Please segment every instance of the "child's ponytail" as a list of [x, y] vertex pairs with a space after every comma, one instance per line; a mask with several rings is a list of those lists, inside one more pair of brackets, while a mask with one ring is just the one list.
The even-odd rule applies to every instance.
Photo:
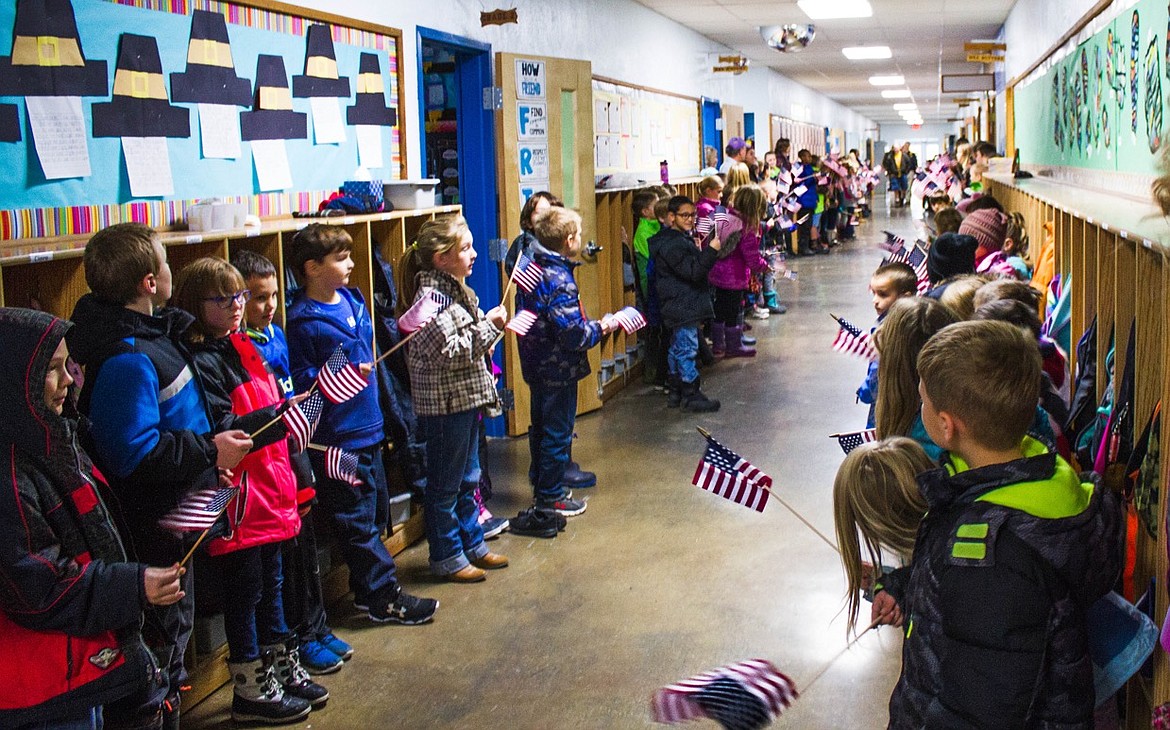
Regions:
[[[408, 245], [397, 266], [399, 300], [398, 305], [399, 314], [403, 313], [413, 304], [418, 291], [417, 277], [420, 272], [434, 269], [434, 255], [442, 254], [460, 245], [464, 236], [469, 230], [466, 220], [460, 214], [439, 217], [424, 223], [420, 228], [414, 241]], [[470, 292], [464, 283], [465, 291]], [[469, 301], [475, 300], [469, 296]]]

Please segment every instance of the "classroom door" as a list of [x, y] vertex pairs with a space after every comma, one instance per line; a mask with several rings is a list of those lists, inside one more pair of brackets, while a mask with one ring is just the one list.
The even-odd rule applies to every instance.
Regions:
[[722, 137], [722, 142], [724, 150], [731, 138], [738, 137], [745, 140], [744, 121], [744, 111], [743, 107], [729, 104], [722, 104], [722, 111], [723, 124]]
[[[575, 270], [581, 301], [588, 316], [600, 317], [599, 275], [595, 256], [586, 251], [596, 238], [592, 80], [591, 62], [554, 58], [501, 53], [497, 55], [497, 77], [504, 101], [497, 113], [497, 127], [501, 132], [498, 146], [499, 214], [502, 236], [510, 240], [520, 233], [520, 211], [529, 195], [547, 189], [582, 216], [584, 248], [581, 255], [585, 263]], [[513, 391], [515, 406], [507, 415], [509, 435], [525, 434], [529, 427], [529, 391], [521, 376], [515, 335], [508, 333], [505, 339], [505, 386]], [[578, 414], [598, 409], [602, 404], [599, 391], [600, 349], [594, 348], [587, 353], [593, 374], [578, 383]], [[506, 303], [511, 310], [514, 306], [514, 296]], [[501, 269], [502, 287], [508, 280]]]
[[[701, 123], [702, 153], [701, 168], [712, 167], [718, 168], [722, 164], [724, 147], [721, 134], [722, 127], [721, 106], [718, 100], [703, 97], [701, 101]], [[715, 151], [715, 159], [714, 164], [709, 164], [707, 157], [708, 148]]]

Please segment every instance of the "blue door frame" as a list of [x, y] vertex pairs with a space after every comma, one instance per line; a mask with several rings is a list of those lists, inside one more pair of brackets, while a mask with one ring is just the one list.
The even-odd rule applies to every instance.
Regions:
[[[457, 138], [458, 142], [460, 200], [480, 258], [467, 282], [487, 309], [499, 302], [501, 292], [498, 266], [485, 254], [490, 240], [499, 237], [497, 202], [497, 173], [494, 111], [484, 109], [482, 90], [492, 86], [492, 45], [420, 26], [417, 30], [418, 101], [420, 146], [420, 170], [427, 170], [425, 135], [426, 121], [425, 87], [423, 69], [423, 46], [441, 46], [456, 56], [456, 81], [458, 88]], [[487, 430], [490, 436], [505, 436], [503, 418], [488, 419]], [[502, 368], [501, 348], [497, 348], [494, 358]]]
[[705, 156], [705, 148], [711, 145], [717, 153], [718, 165], [722, 164], [724, 153], [722, 139], [722, 130], [718, 129], [718, 122], [722, 117], [721, 105], [718, 100], [702, 97], [701, 127], [702, 141], [700, 152], [700, 168], [706, 167]]

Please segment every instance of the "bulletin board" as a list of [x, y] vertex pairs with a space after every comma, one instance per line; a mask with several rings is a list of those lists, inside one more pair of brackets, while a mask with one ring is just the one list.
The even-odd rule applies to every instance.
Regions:
[[791, 158], [795, 160], [797, 152], [801, 149], [807, 149], [814, 155], [824, 155], [826, 148], [826, 128], [809, 123], [798, 121], [777, 115], [771, 115], [770, 120], [772, 129], [773, 145], [782, 138], [790, 139], [791, 145]]
[[1056, 53], [1014, 87], [1014, 139], [1024, 165], [1065, 166], [1155, 176], [1158, 152], [1167, 142], [1166, 84], [1170, 83], [1170, 61], [1167, 36], [1170, 20], [1166, 0], [1140, 0], [1121, 9], [1109, 8], [1066, 47]]
[[314, 208], [363, 165], [375, 180], [405, 177], [400, 31], [266, 0], [251, 3], [210, 0], [18, 0], [0, 5], [0, 159], [8, 183], [0, 193], [0, 240], [90, 233], [112, 223], [131, 220], [162, 228], [183, 222], [185, 208], [196, 200], [214, 197], [246, 204], [251, 212], [264, 218]]
[[595, 174], [631, 173], [645, 179], [657, 179], [661, 161], [667, 160], [671, 177], [695, 176], [698, 172], [700, 156], [699, 116], [699, 100], [624, 84], [613, 80], [593, 77], [595, 153]]

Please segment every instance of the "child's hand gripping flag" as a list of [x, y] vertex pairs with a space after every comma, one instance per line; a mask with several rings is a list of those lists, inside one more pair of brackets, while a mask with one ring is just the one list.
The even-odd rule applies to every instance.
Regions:
[[451, 298], [431, 288], [425, 296], [421, 297], [405, 312], [398, 319], [398, 329], [403, 334], [407, 334], [420, 329], [452, 303]]
[[318, 374], [317, 385], [321, 393], [333, 404], [338, 404], [346, 401], [358, 394], [368, 385], [368, 380], [358, 367], [349, 362], [340, 342]]
[[870, 361], [876, 360], [878, 356], [877, 352], [868, 333], [864, 333], [857, 327], [845, 319], [829, 314], [838, 322], [840, 329], [832, 345], [833, 350], [857, 356]]
[[715, 440], [704, 429], [699, 430], [707, 440], [707, 447], [692, 480], [693, 484], [743, 506], [762, 512], [766, 506], [772, 485], [772, 479], [750, 463]]
[[658, 690], [652, 700], [654, 720], [659, 723], [672, 724], [704, 717], [714, 720], [729, 730], [757, 730], [768, 725], [799, 696], [793, 681], [764, 659], [753, 659], [721, 667], [681, 681]]

